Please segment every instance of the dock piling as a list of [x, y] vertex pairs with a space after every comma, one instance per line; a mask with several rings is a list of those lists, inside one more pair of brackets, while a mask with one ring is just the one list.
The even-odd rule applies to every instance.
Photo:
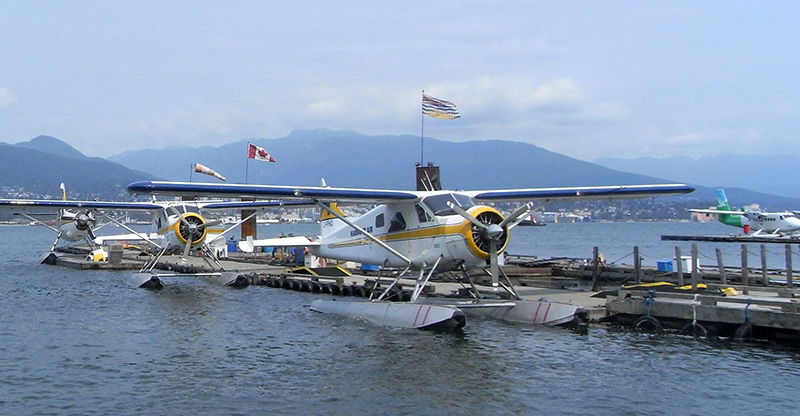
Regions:
[[699, 279], [700, 278], [699, 273], [698, 267], [697, 267], [699, 263], [698, 258], [698, 247], [696, 243], [692, 243], [691, 262], [691, 280], [692, 290], [696, 291], [698, 289]]
[[787, 288], [792, 289], [793, 287], [792, 261], [792, 256], [791, 247], [788, 243], [785, 246], [786, 270], [786, 276]]
[[761, 244], [760, 249], [761, 256], [762, 274], [762, 283], [765, 287], [769, 287], [768, 269], [767, 262], [767, 252], [765, 244]]
[[680, 247], [676, 246], [675, 248], [676, 270], [678, 285], [680, 286], [684, 286], [684, 278], [683, 273], [681, 251]]
[[716, 248], [716, 256], [719, 275], [721, 284], [725, 285], [727, 284], [727, 280], [725, 270], [723, 263], [722, 253], [720, 248]]
[[600, 272], [601, 265], [600, 264], [599, 253], [599, 249], [596, 245], [593, 249], [593, 260], [592, 283], [592, 291], [598, 291], [599, 289], [598, 283], [598, 279]]
[[743, 293], [747, 295], [749, 292], [749, 274], [747, 244], [741, 244], [741, 265], [742, 277]]

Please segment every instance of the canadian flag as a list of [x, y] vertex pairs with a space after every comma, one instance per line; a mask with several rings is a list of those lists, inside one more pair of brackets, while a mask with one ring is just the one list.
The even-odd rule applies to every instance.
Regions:
[[262, 160], [272, 162], [276, 162], [274, 158], [270, 156], [270, 155], [265, 149], [260, 147], [253, 144], [248, 144], [248, 158], [253, 159]]

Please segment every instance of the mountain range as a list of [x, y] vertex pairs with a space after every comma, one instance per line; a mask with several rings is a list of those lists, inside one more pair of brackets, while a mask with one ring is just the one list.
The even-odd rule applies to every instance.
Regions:
[[[449, 189], [488, 189], [680, 182], [689, 183], [697, 187], [695, 193], [667, 199], [686, 207], [704, 207], [714, 203], [713, 187], [719, 186], [712, 174], [696, 181], [683, 179], [693, 169], [691, 159], [679, 167], [629, 172], [575, 159], [526, 143], [498, 140], [450, 142], [410, 135], [390, 136], [368, 136], [352, 131], [318, 129], [314, 130], [297, 130], [282, 138], [252, 138], [212, 147], [175, 147], [129, 151], [105, 159], [88, 157], [58, 139], [42, 135], [29, 141], [12, 145], [0, 143], [0, 197], [33, 198], [61, 196], [57, 185], [65, 182], [71, 199], [132, 199], [125, 191], [126, 184], [139, 180], [167, 180], [215, 182], [216, 178], [191, 172], [195, 163], [206, 165], [226, 177], [228, 182], [288, 185], [320, 185], [323, 179], [330, 186], [387, 189], [415, 189], [415, 165], [421, 162], [440, 166], [442, 187]], [[800, 208], [800, 199], [764, 193], [737, 187], [725, 187], [729, 199], [735, 207], [758, 202], [765, 210]], [[273, 163], [246, 158], [248, 142], [264, 148], [277, 160]], [[602, 164], [618, 162], [603, 159]]]
[[0, 143], [0, 197], [15, 198], [61, 198], [60, 184], [64, 182], [69, 199], [90, 200], [96, 199], [111, 200], [127, 200], [131, 197], [126, 190], [127, 183], [137, 180], [155, 179], [156, 177], [147, 173], [133, 170], [114, 162], [102, 158], [88, 157], [62, 141], [48, 136], [39, 136], [29, 141], [15, 144]]
[[793, 198], [800, 197], [800, 184], [794, 171], [800, 166], [800, 155], [783, 154], [742, 156], [729, 154], [694, 159], [683, 156], [679, 156], [660, 159], [649, 157], [633, 159], [609, 158], [599, 158], [594, 163], [616, 170], [660, 177], [670, 177], [681, 182], [728, 188], [740, 188], [756, 190], [760, 192]]

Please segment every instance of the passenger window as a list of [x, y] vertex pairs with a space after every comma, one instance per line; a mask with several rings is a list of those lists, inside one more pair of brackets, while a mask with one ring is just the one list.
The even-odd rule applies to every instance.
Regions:
[[382, 213], [377, 216], [376, 215], [375, 223], [375, 227], [376, 229], [384, 227], [385, 223], [385, 217], [383, 213]]
[[388, 232], [400, 231], [406, 229], [406, 224], [405, 220], [403, 216], [400, 212], [397, 212], [391, 220]]

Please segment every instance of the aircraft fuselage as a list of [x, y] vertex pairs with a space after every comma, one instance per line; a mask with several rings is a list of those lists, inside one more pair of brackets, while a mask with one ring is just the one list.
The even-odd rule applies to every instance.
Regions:
[[[487, 243], [481, 240], [472, 223], [451, 210], [443, 209], [437, 200], [426, 200], [416, 204], [402, 203], [380, 205], [360, 216], [348, 220], [403, 255], [404, 259], [388, 251], [363, 233], [339, 219], [328, 219], [321, 222], [322, 237], [319, 246], [312, 249], [317, 256], [395, 267], [409, 266], [407, 258], [414, 267], [432, 266], [441, 257], [440, 268], [462, 262], [467, 266], [484, 265], [489, 257]], [[473, 204], [462, 199], [460, 203], [474, 217], [499, 224], [503, 217], [496, 209], [486, 206]], [[503, 252], [508, 240], [507, 233], [497, 252]]]
[[759, 212], [747, 212], [743, 217], [742, 225], [746, 224], [750, 225], [751, 230], [760, 230], [766, 233], [792, 233], [800, 231], [800, 219], [790, 212], [773, 212], [769, 213]]

